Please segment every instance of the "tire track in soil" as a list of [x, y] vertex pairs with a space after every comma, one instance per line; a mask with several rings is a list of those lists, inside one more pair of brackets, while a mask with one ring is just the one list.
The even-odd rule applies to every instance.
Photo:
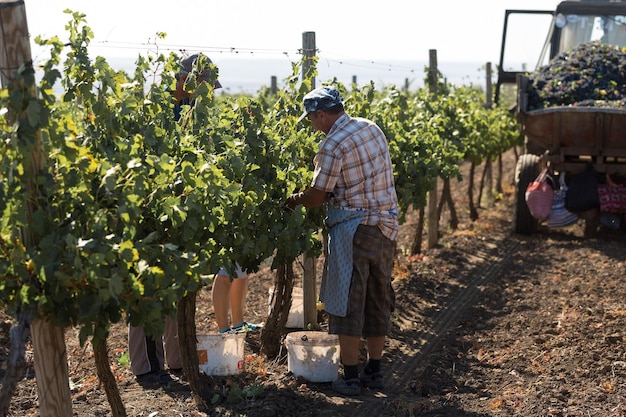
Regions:
[[419, 305], [411, 305], [402, 301], [400, 292], [414, 287], [407, 286], [398, 288], [397, 295], [402, 316], [397, 319], [405, 324], [414, 322], [413, 329], [402, 329], [394, 325], [385, 351], [386, 361], [385, 377], [387, 401], [372, 401], [367, 407], [359, 408], [359, 413], [354, 415], [386, 415], [395, 400], [411, 401], [422, 398], [417, 386], [423, 382], [427, 384], [430, 356], [439, 349], [449, 329], [464, 318], [464, 314], [479, 298], [482, 292], [481, 287], [496, 279], [508, 268], [512, 266], [512, 259], [517, 253], [522, 237], [512, 234], [492, 235], [490, 241], [478, 242], [472, 253], [455, 253], [451, 255], [460, 259], [452, 270], [448, 271], [448, 276], [455, 274], [460, 287], [447, 296], [441, 294], [429, 308], [435, 308], [440, 311], [434, 314], [431, 322], [423, 324], [415, 323], [412, 318], [421, 316]]

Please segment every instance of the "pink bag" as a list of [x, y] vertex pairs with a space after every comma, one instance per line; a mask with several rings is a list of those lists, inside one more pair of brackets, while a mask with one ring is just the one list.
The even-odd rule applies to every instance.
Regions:
[[626, 186], [614, 183], [611, 179], [608, 173], [606, 175], [607, 184], [598, 184], [598, 193], [600, 201], [600, 211], [608, 213], [622, 213], [626, 212]]
[[548, 178], [548, 167], [544, 168], [536, 179], [528, 185], [525, 194], [525, 200], [532, 216], [537, 219], [544, 220], [548, 218], [551, 210], [554, 196], [554, 191], [552, 186], [547, 182]]

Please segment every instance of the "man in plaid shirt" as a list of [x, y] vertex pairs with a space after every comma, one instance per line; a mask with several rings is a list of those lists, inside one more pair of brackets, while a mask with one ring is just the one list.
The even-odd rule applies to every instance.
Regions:
[[[382, 389], [384, 385], [380, 367], [386, 337], [389, 332], [395, 298], [391, 280], [398, 228], [397, 211], [397, 199], [387, 141], [383, 131], [374, 123], [364, 118], [354, 118], [345, 113], [342, 99], [336, 87], [325, 86], [312, 91], [303, 98], [304, 111], [300, 119], [308, 118], [315, 130], [323, 131], [326, 135], [314, 160], [315, 168], [312, 185], [304, 191], [290, 196], [285, 203], [290, 209], [300, 204], [308, 208], [326, 204], [327, 214], [325, 224], [329, 232], [326, 259], [319, 296], [329, 316], [329, 333], [338, 335], [344, 375], [332, 383], [333, 390], [345, 395], [360, 395], [362, 386], [374, 389]], [[359, 378], [359, 345], [362, 337], [367, 341], [368, 359]]]

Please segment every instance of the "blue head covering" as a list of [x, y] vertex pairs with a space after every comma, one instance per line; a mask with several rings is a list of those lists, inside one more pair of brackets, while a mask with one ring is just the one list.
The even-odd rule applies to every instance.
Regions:
[[326, 110], [343, 103], [343, 101], [338, 90], [332, 86], [325, 86], [313, 90], [305, 95], [303, 99], [304, 112], [303, 112], [298, 121], [300, 121], [306, 117], [309, 113], [321, 110]]

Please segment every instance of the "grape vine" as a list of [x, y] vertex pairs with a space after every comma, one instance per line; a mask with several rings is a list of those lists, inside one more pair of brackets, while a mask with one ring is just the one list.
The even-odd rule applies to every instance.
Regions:
[[[39, 314], [60, 326], [81, 326], [80, 342], [105, 340], [109, 325], [125, 318], [153, 335], [162, 332], [163, 314], [172, 314], [179, 299], [200, 289], [221, 264], [233, 269], [235, 261], [250, 271], [256, 271], [264, 260], [274, 257], [274, 265], [288, 263], [304, 252], [321, 253], [317, 233], [322, 226], [322, 211], [284, 210], [281, 202], [296, 189], [306, 187], [312, 179], [312, 161], [321, 138], [305, 121], [298, 122], [302, 97], [310, 90], [312, 73], [305, 80], [299, 80], [300, 63], [293, 63], [293, 73], [278, 94], [262, 89], [256, 97], [216, 96], [209, 83], [197, 84], [192, 76], [185, 87], [194, 94], [195, 105], [184, 107], [180, 122], [174, 122], [172, 92], [178, 56], [159, 54], [138, 57], [133, 75], [112, 69], [103, 57], [90, 58], [87, 47], [93, 35], [81, 14], [73, 13], [69, 26], [69, 45], [65, 45], [56, 37], [36, 40], [52, 52], [38, 87], [40, 98], [24, 104], [20, 92], [1, 91], [0, 107], [17, 116], [14, 123], [0, 119], [4, 139], [0, 168], [0, 209], [2, 213], [0, 241], [0, 299], [11, 314], [26, 305], [37, 304]], [[477, 88], [448, 86], [446, 91], [436, 95], [422, 89], [412, 94], [392, 86], [378, 92], [372, 84], [350, 90], [335, 80], [328, 80], [342, 91], [349, 114], [374, 119], [388, 136], [394, 168], [401, 213], [425, 206], [427, 194], [437, 179], [461, 178], [459, 166], [463, 161], [479, 162], [520, 142], [519, 131], [512, 116], [502, 109], [484, 109], [484, 95]], [[35, 132], [41, 132], [47, 162], [45, 172], [35, 181], [39, 185], [33, 218], [26, 217], [24, 191], [28, 181], [29, 147]], [[27, 249], [20, 237], [20, 227], [27, 227], [41, 238], [37, 247]], [[24, 88], [31, 88], [35, 78], [22, 72]], [[59, 82], [65, 92], [57, 98], [52, 88]]]

